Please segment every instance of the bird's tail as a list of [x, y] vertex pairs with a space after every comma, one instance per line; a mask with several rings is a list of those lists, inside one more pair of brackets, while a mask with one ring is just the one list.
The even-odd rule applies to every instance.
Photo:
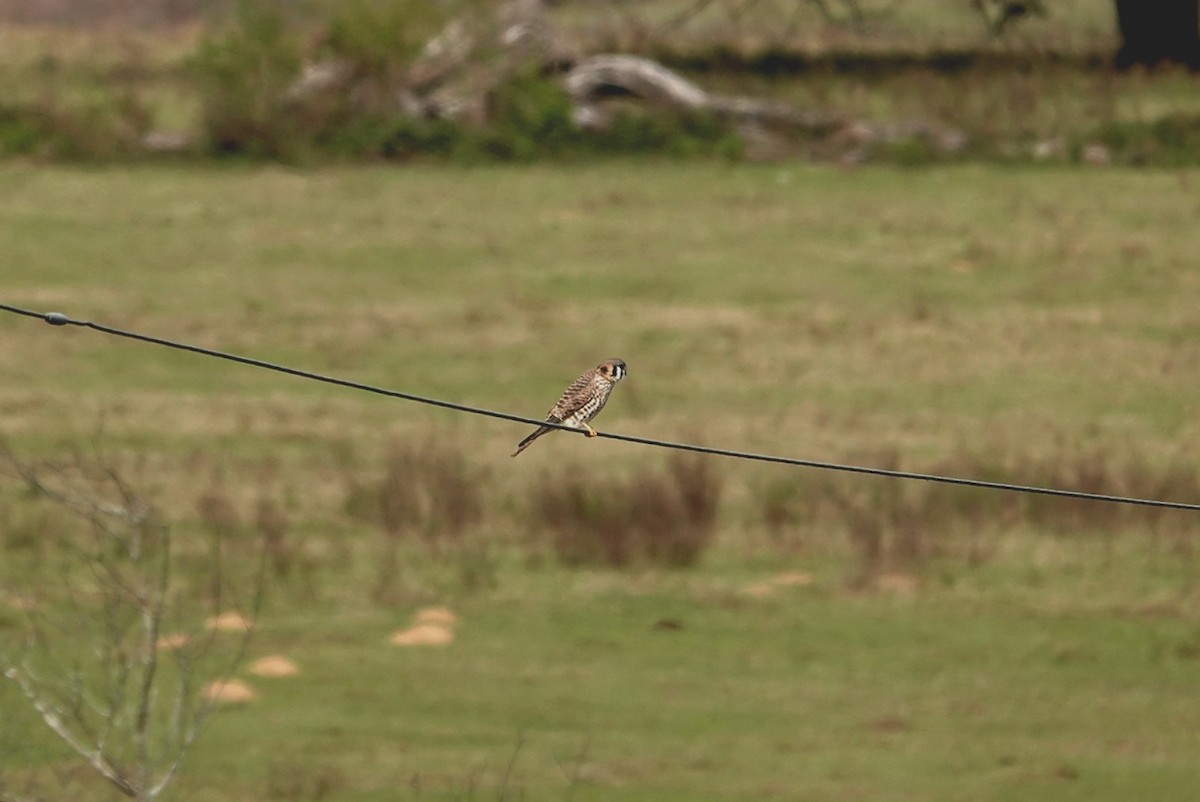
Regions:
[[553, 427], [541, 426], [519, 443], [516, 450], [511, 456], [516, 457], [537, 439], [548, 432], [553, 431]]

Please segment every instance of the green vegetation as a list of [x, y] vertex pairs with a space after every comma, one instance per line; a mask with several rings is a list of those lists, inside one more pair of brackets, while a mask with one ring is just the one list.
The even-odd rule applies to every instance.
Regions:
[[[216, 714], [170, 797], [236, 799], [988, 799], [1190, 799], [1200, 781], [1196, 517], [717, 461], [679, 463], [632, 445], [554, 433], [511, 461], [524, 427], [381, 398], [7, 315], [0, 317], [0, 433], [18, 456], [56, 461], [95, 442], [163, 511], [183, 560], [197, 564], [210, 537], [230, 537], [236, 555], [266, 541], [268, 590], [249, 656], [287, 655], [301, 673], [274, 680], [239, 671], [258, 698]], [[289, 168], [0, 167], [4, 299], [394, 388], [537, 416], [581, 368], [617, 354], [632, 371], [597, 424], [599, 429], [798, 456], [1196, 501], [1200, 494], [1195, 405], [1200, 299], [1194, 172], [964, 166], [917, 170], [608, 161], [602, 166]], [[21, 601], [54, 576], [53, 534], [65, 525], [11, 476], [0, 484], [0, 643], [21, 630]], [[56, 743], [10, 683], [0, 683], [0, 784], [67, 782], [73, 798], [108, 798], [109, 792]], [[387, 640], [426, 604], [447, 604], [461, 617], [448, 646], [392, 646]]]
[[[950, 160], [1086, 162], [1171, 166], [1196, 165], [1199, 109], [1192, 79], [1185, 72], [1115, 73], [1108, 64], [1115, 45], [1110, 3], [1056, 2], [1047, 17], [1025, 17], [1000, 38], [989, 37], [971, 2], [857, 3], [862, 18], [848, 13], [849, 4], [759, 0], [730, 7], [720, 3], [563, 4], [550, 15], [562, 56], [546, 67], [534, 59], [525, 70], [500, 68], [486, 47], [455, 82], [444, 66], [413, 68], [422, 47], [454, 14], [484, 14], [468, 1], [434, 5], [404, 0], [296, 4], [272, 2], [230, 2], [231, 13], [163, 32], [110, 29], [91, 33], [15, 26], [0, 33], [0, 156], [59, 161], [108, 161], [159, 158], [268, 160], [286, 163], [425, 160], [466, 164], [542, 160], [589, 160], [609, 155], [652, 154], [739, 159], [869, 160], [904, 165]], [[854, 126], [836, 135], [786, 132], [762, 146], [762, 131], [744, 130], [705, 115], [656, 112], [628, 103], [605, 132], [578, 130], [558, 70], [583, 55], [616, 51], [640, 53], [660, 60], [711, 91], [757, 96], [901, 132], [873, 145], [858, 146]], [[484, 75], [504, 75], [470, 113], [430, 120], [398, 99], [439, 84], [461, 103], [462, 87]], [[306, 97], [290, 92], [303, 66], [331, 59], [352, 75], [351, 88]], [[954, 129], [949, 147], [935, 132]], [[821, 5], [843, 13], [821, 15]]]

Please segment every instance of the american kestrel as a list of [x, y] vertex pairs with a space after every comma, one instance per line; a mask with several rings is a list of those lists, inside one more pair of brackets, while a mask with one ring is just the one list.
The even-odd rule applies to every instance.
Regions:
[[[559, 424], [584, 431], [588, 437], [595, 437], [598, 433], [588, 424], [603, 408], [617, 382], [624, 378], [627, 372], [625, 362], [620, 359], [610, 359], [583, 373], [570, 384], [546, 417], [546, 422]], [[541, 426], [518, 444], [517, 449], [511, 456], [517, 456], [538, 438], [555, 429], [548, 426]]]

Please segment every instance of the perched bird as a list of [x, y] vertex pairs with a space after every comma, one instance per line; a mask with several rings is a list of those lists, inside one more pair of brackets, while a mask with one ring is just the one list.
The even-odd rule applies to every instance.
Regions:
[[[588, 437], [595, 437], [598, 433], [588, 424], [603, 408], [617, 382], [624, 378], [627, 372], [625, 362], [619, 359], [610, 359], [583, 373], [569, 385], [547, 416], [546, 423], [559, 424], [584, 431]], [[517, 456], [538, 438], [555, 429], [549, 426], [541, 426], [519, 443], [513, 457]]]

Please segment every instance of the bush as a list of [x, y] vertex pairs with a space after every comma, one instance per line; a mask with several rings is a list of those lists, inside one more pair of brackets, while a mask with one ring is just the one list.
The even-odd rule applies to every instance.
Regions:
[[1113, 122], [1100, 129], [1095, 138], [1110, 149], [1115, 160], [1133, 165], [1188, 166], [1200, 163], [1200, 116], [1193, 114], [1173, 114], [1151, 122]]
[[436, 446], [433, 441], [421, 446], [399, 441], [391, 443], [385, 459], [385, 472], [377, 487], [380, 521], [391, 537], [416, 536], [435, 551], [444, 548], [446, 544], [461, 540], [465, 531], [482, 517], [483, 505], [476, 471], [468, 466], [462, 453], [457, 449]]
[[325, 45], [330, 54], [348, 60], [358, 72], [391, 83], [403, 80], [402, 74], [408, 63], [446, 20], [448, 10], [440, 4], [421, 0], [325, 0], [318, 6], [327, 18]]
[[149, 125], [149, 114], [137, 97], [129, 92], [119, 92], [67, 107], [52, 96], [33, 102], [0, 106], [0, 155], [20, 155], [74, 161], [106, 160], [126, 157], [135, 152]]
[[605, 565], [618, 568], [645, 562], [674, 568], [695, 565], [713, 538], [721, 488], [707, 461], [700, 456], [672, 456], [665, 472], [640, 471], [627, 482], [598, 481], [573, 471], [566, 477], [541, 482], [535, 498], [534, 513], [536, 524], [549, 535], [559, 559], [566, 565]]
[[416, 119], [396, 113], [392, 114], [371, 114], [348, 118], [322, 135], [316, 144], [333, 155], [350, 158], [374, 158], [404, 161], [417, 158], [423, 155], [436, 158], [448, 158], [454, 153], [462, 137], [461, 129], [450, 121]]
[[590, 146], [596, 153], [627, 154], [658, 153], [681, 157], [708, 156], [717, 155], [730, 158], [740, 158], [744, 146], [739, 136], [713, 115], [702, 113], [653, 112], [634, 107], [622, 110], [616, 114], [610, 129], [590, 135]]
[[[881, 572], [920, 570], [934, 560], [962, 559], [970, 565], [988, 561], [996, 548], [994, 535], [999, 531], [1023, 526], [1061, 537], [1106, 538], [1127, 531], [1146, 531], [1183, 545], [1194, 536], [1193, 517], [1184, 511], [1107, 504], [1085, 499], [1014, 493], [978, 488], [831, 473], [800, 472], [763, 485], [756, 494], [762, 521], [777, 552], [792, 553], [826, 541], [829, 530], [843, 530], [849, 547], [858, 560], [853, 582], [864, 582]], [[1043, 455], [1005, 454], [1001, 448], [986, 452], [960, 452], [922, 470], [933, 474], [1002, 482], [1018, 481], [1035, 486], [1147, 498], [1186, 499], [1200, 496], [1200, 470], [1191, 462], [1161, 463], [1137, 452], [1121, 458], [1081, 449]], [[896, 452], [883, 452], [850, 459], [854, 463], [892, 469], [904, 469]]]
[[350, 476], [344, 507], [348, 515], [377, 524], [383, 535], [372, 558], [375, 579], [371, 593], [374, 602], [385, 604], [407, 603], [413, 599], [413, 588], [404, 586], [404, 568], [414, 556], [456, 570], [459, 589], [474, 590], [494, 584], [495, 563], [484, 527], [478, 525], [484, 521], [486, 472], [471, 466], [459, 448], [431, 439], [422, 444], [400, 440], [391, 441], [384, 456], [381, 472], [365, 482]]
[[45, 140], [48, 132], [46, 122], [42, 117], [25, 106], [0, 106], [0, 155], [31, 155], [37, 152], [40, 146]]
[[570, 101], [565, 91], [555, 83], [536, 75], [519, 75], [495, 89], [491, 98], [489, 119], [477, 136], [475, 146], [480, 154], [493, 160], [516, 161], [530, 161], [540, 156], [560, 156], [580, 143], [580, 133], [572, 122]]
[[219, 154], [237, 154], [267, 158], [294, 158], [298, 152], [298, 123], [285, 101], [286, 90], [300, 73], [301, 51], [297, 40], [287, 29], [282, 11], [275, 0], [239, 0], [233, 21], [225, 30], [204, 38], [190, 65], [200, 89], [203, 131], [210, 149]]

